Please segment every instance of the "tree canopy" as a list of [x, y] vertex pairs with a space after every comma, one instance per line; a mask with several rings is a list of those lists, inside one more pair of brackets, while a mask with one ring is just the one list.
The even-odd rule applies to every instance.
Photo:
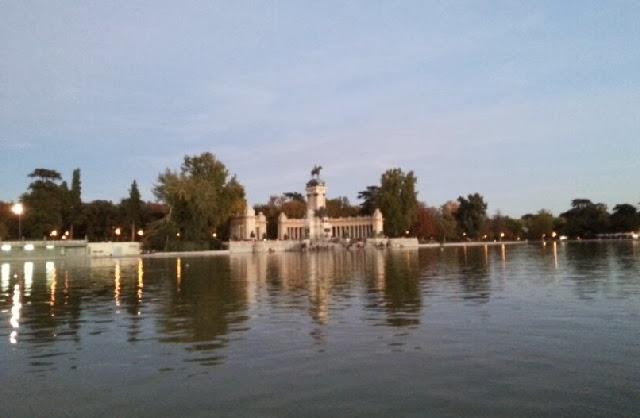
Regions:
[[208, 239], [210, 233], [223, 227], [232, 215], [241, 213], [244, 209], [245, 201], [245, 194], [243, 186], [238, 182], [235, 176], [231, 176], [223, 163], [218, 160], [213, 154], [207, 152], [199, 155], [185, 156], [179, 172], [168, 169], [159, 175], [157, 183], [154, 188], [155, 196], [170, 207], [169, 221], [176, 226], [182, 239], [190, 241], [202, 241]]
[[488, 206], [483, 197], [478, 193], [470, 194], [465, 198], [462, 196], [458, 197], [458, 203], [459, 205], [455, 216], [461, 230], [467, 234], [470, 238], [479, 238], [483, 229], [486, 219], [486, 211]]
[[405, 235], [405, 231], [409, 231], [414, 225], [417, 219], [418, 205], [416, 186], [417, 180], [412, 170], [405, 174], [400, 168], [395, 168], [388, 170], [382, 174], [381, 179], [380, 186], [376, 193], [376, 199], [378, 207], [384, 215], [384, 230], [387, 235], [391, 237], [397, 237]]

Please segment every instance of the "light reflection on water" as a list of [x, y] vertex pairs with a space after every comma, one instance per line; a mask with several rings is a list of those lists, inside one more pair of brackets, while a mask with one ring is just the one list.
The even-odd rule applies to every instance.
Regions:
[[[637, 322], [640, 315], [640, 264], [636, 242], [621, 243], [504, 245], [388, 252], [376, 251], [264, 254], [207, 258], [66, 260], [1, 263], [0, 311], [7, 316], [0, 327], [2, 339], [0, 383], [13, 382], [0, 398], [12, 416], [29, 415], [28, 411], [67, 400], [75, 406], [75, 416], [95, 415], [106, 409], [116, 415], [137, 415], [128, 408], [135, 403], [143, 414], [174, 415], [214, 410], [241, 415], [253, 414], [300, 415], [321, 409], [334, 416], [346, 406], [359, 415], [419, 414], [429, 409], [436, 414], [511, 416], [567, 413], [632, 415], [640, 388], [636, 362], [640, 352]], [[74, 403], [72, 395], [95, 397], [97, 403]], [[66, 415], [69, 410], [52, 410], [51, 415]], [[54, 379], [56, 387], [36, 384]], [[130, 400], [126, 403], [117, 402], [118, 395]]]

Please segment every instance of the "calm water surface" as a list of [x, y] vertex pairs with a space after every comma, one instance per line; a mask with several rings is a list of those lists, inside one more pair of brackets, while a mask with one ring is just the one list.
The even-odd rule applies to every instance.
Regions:
[[392, 252], [374, 251], [217, 257], [209, 258], [0, 262], [0, 413], [1, 417], [42, 416], [623, 416], [640, 416], [640, 245], [636, 242], [432, 249]]

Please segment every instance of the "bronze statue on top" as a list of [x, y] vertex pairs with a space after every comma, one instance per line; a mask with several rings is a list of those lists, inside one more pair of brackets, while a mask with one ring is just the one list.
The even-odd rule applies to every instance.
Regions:
[[320, 174], [320, 170], [321, 171], [323, 167], [318, 165], [314, 165], [313, 169], [311, 171], [311, 176], [314, 177], [319, 178]]

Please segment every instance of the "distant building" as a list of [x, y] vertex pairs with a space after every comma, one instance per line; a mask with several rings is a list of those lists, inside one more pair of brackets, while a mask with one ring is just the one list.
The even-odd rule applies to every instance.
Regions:
[[[282, 212], [278, 218], [278, 240], [303, 240], [308, 239], [314, 241], [330, 240], [334, 238], [349, 238], [357, 240], [380, 236], [383, 231], [383, 216], [379, 209], [375, 210], [372, 216], [362, 216], [331, 218], [327, 217], [326, 200], [326, 184], [320, 177], [320, 167], [316, 167], [312, 172], [312, 177], [306, 184], [306, 201], [307, 209], [305, 218], [289, 218]], [[266, 234], [266, 217], [261, 213], [256, 214], [249, 206], [244, 215], [231, 219], [230, 236], [232, 240], [261, 239]]]

